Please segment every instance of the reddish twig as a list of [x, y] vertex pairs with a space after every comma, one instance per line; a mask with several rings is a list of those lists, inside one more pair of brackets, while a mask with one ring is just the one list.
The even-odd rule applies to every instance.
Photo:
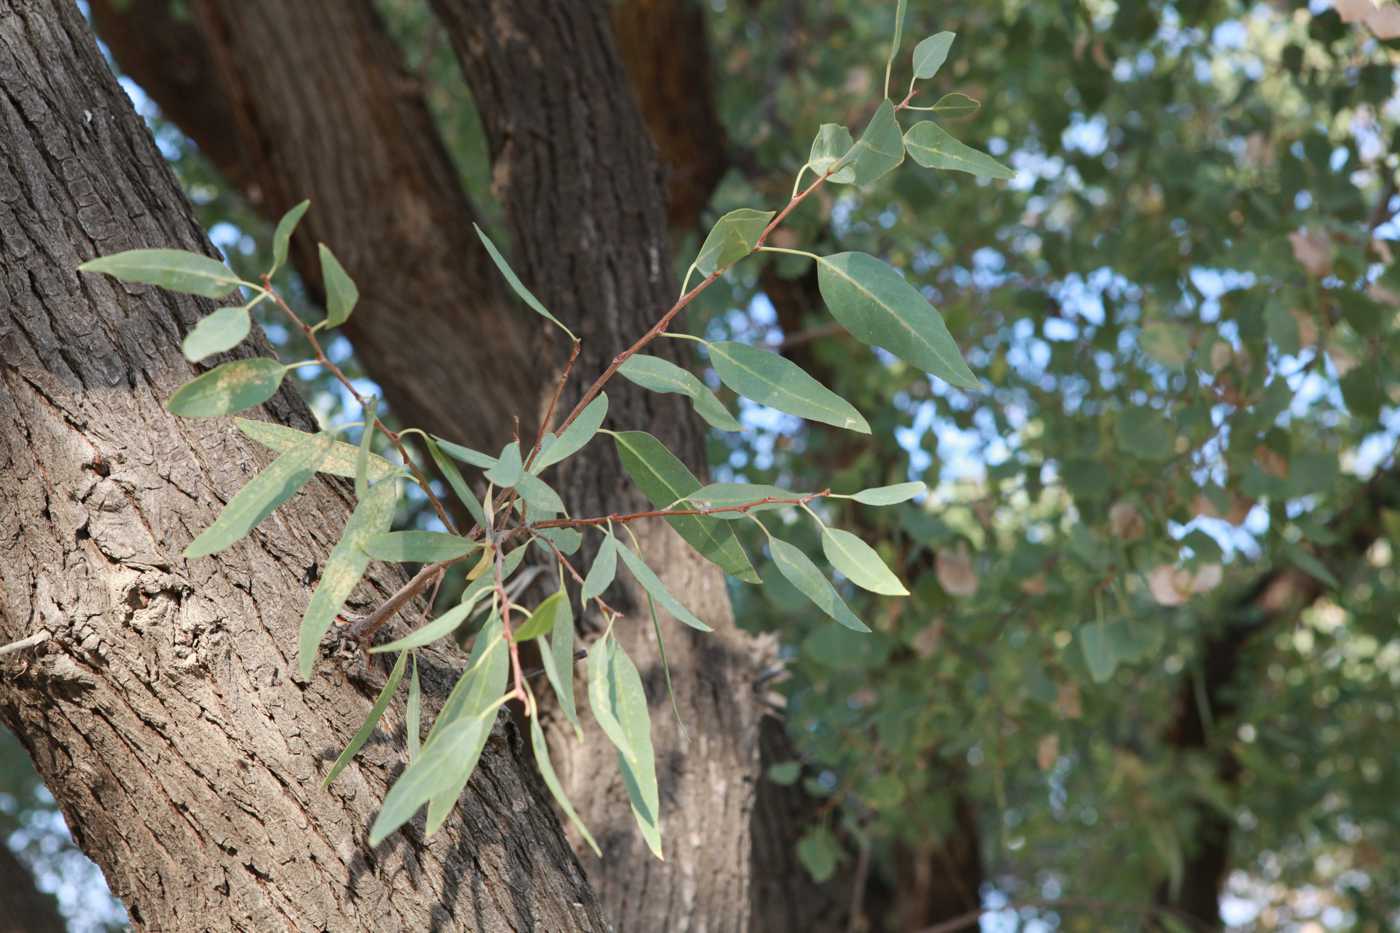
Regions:
[[587, 518], [546, 520], [527, 527], [532, 530], [549, 528], [597, 526], [609, 523], [626, 523], [645, 519], [712, 515], [717, 513], [734, 512], [744, 513], [763, 505], [783, 505], [802, 506], [814, 500], [830, 495], [830, 489], [791, 498], [767, 497], [742, 504], [692, 509], [678, 509], [656, 510]]

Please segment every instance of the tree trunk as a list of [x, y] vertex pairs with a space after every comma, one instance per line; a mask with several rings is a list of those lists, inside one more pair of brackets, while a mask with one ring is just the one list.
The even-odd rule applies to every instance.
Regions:
[[[137, 929], [602, 930], [598, 907], [509, 730], [498, 730], [452, 821], [430, 842], [412, 827], [374, 851], [366, 846], [367, 827], [403, 758], [397, 736], [381, 736], [328, 792], [317, 781], [358, 725], [384, 672], [323, 661], [309, 684], [295, 678], [296, 627], [309, 593], [301, 578], [337, 539], [350, 500], [345, 485], [317, 480], [246, 540], [216, 558], [184, 563], [178, 552], [268, 456], [252, 448], [226, 420], [176, 420], [160, 403], [195, 371], [179, 353], [179, 339], [208, 303], [74, 272], [83, 259], [140, 245], [208, 249], [167, 167], [99, 55], [86, 24], [69, 0], [0, 0], [0, 458], [7, 482], [0, 486], [0, 643], [47, 631], [48, 641], [0, 659], [0, 715], [26, 746], [83, 848], [103, 869]], [[425, 655], [429, 694], [439, 698], [457, 659]], [[268, 405], [275, 418], [306, 427], [305, 407], [284, 393]], [[402, 578], [375, 571], [352, 603], [380, 598]]]
[[[605, 3], [435, 0], [434, 8], [443, 22], [483, 115], [497, 186], [514, 236], [516, 268], [543, 301], [583, 339], [582, 352], [566, 395], [564, 411], [614, 356], [649, 328], [677, 296], [667, 241], [662, 172], [613, 42]], [[662, 524], [638, 527], [642, 553], [678, 597], [717, 630], [703, 635], [666, 621], [666, 650], [688, 741], [683, 739], [668, 706], [659, 655], [639, 590], [618, 596], [630, 613], [618, 630], [647, 681], [661, 784], [665, 863], [650, 858], [631, 823], [611, 752], [596, 732], [585, 743], [559, 742], [570, 791], [605, 848], [606, 859], [584, 862], [611, 918], [621, 930], [747, 930], [750, 922], [750, 824], [758, 766], [757, 711], [752, 689], [762, 648], [733, 623], [723, 577]], [[679, 396], [648, 394], [618, 379], [608, 386], [611, 425], [651, 431], [699, 473], [704, 463], [704, 430]], [[561, 476], [561, 490], [576, 515], [645, 507], [626, 479], [608, 442], [597, 443]], [[551, 335], [541, 357], [562, 362], [564, 343]], [[646, 351], [674, 358], [673, 341], [659, 340]]]
[[[417, 79], [403, 68], [402, 56], [368, 0], [195, 0], [190, 15], [180, 16], [167, 0], [93, 0], [93, 21], [120, 64], [263, 216], [270, 221], [305, 197], [314, 204], [293, 244], [293, 263], [319, 295], [318, 239], [331, 247], [361, 289], [361, 309], [344, 328], [359, 359], [401, 421], [492, 452], [510, 439], [509, 413], [542, 389], [527, 353], [527, 313], [514, 304], [471, 227], [477, 218], [436, 128]], [[520, 411], [527, 430], [533, 426], [533, 407]]]

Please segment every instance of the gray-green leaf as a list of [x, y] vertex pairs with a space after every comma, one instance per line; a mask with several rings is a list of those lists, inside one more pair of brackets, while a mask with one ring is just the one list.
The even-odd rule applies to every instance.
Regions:
[[209, 356], [224, 352], [234, 347], [246, 338], [251, 328], [251, 318], [247, 306], [221, 308], [202, 318], [184, 339], [182, 349], [187, 360], [197, 362]]
[[976, 112], [980, 107], [980, 102], [962, 93], [952, 92], [942, 96], [932, 107], [930, 112], [946, 114], [954, 116], [965, 116]]
[[914, 160], [923, 167], [962, 171], [978, 177], [1009, 179], [1014, 177], [1014, 172], [985, 153], [961, 143], [932, 121], [921, 121], [911, 128], [905, 136], [904, 142]]
[[908, 482], [868, 489], [849, 495], [848, 498], [866, 505], [875, 506], [889, 506], [899, 504], [909, 500], [927, 491], [927, 486], [922, 482]]
[[594, 437], [606, 417], [609, 403], [606, 394], [601, 392], [580, 413], [578, 418], [551, 442], [546, 441], [530, 467], [532, 473], [537, 474], [547, 467], [568, 458], [581, 449]]
[[344, 323], [350, 316], [359, 298], [358, 288], [338, 260], [324, 244], [318, 244], [319, 254], [325, 288], [327, 308], [326, 326], [335, 327]]
[[776, 566], [786, 579], [820, 609], [844, 626], [858, 632], [869, 632], [870, 628], [857, 618], [827, 579], [810, 559], [798, 548], [780, 539], [774, 538], [770, 540], [770, 550]]
[[[654, 437], [644, 432], [622, 432], [614, 435], [617, 450], [625, 471], [657, 509], [665, 509], [699, 489], [702, 485], [683, 463]], [[732, 530], [715, 519], [703, 516], [682, 516], [665, 519], [689, 545], [726, 572], [746, 582], [757, 583], [759, 579]]]
[[614, 641], [610, 657], [608, 685], [615, 716], [626, 735], [630, 756], [619, 753], [618, 759], [633, 812], [643, 836], [657, 858], [663, 858], [660, 834], [660, 805], [648, 704], [643, 684], [636, 667], [620, 645]]
[[553, 631], [561, 617], [566, 618], [569, 626], [573, 626], [572, 606], [566, 592], [562, 589], [556, 591], [541, 601], [527, 621], [513, 632], [513, 640], [517, 642], [530, 641]]
[[79, 265], [79, 271], [107, 274], [121, 281], [154, 285], [173, 291], [220, 300], [233, 292], [241, 283], [239, 278], [221, 262], [199, 254], [180, 250], [164, 249], [136, 249], [94, 259]]
[[446, 440], [435, 435], [431, 435], [434, 441], [442, 451], [455, 459], [482, 470], [490, 469], [496, 466], [498, 460], [487, 454]]
[[618, 720], [610, 695], [609, 680], [612, 653], [616, 642], [610, 633], [606, 633], [589, 648], [587, 660], [589, 704], [595, 719], [604, 733], [624, 757], [634, 756], [627, 734]]
[[[403, 652], [399, 656], [385, 684], [366, 718], [344, 750], [336, 759], [322, 783], [322, 788], [328, 787], [364, 745], [387, 708], [402, 679], [408, 658], [408, 652]], [[416, 660], [415, 662], [415, 684], [416, 682]]]
[[190, 543], [182, 554], [189, 559], [211, 555], [235, 543], [296, 492], [314, 476], [320, 463], [332, 446], [331, 436], [324, 434], [311, 435], [299, 433], [299, 441], [290, 446], [270, 465], [241, 488], [222, 510], [216, 520]]
[[796, 416], [868, 434], [870, 430], [869, 425], [856, 409], [793, 363], [777, 353], [729, 340], [708, 344], [712, 363], [721, 380], [734, 391], [757, 402]]
[[618, 552], [634, 577], [653, 598], [676, 619], [703, 632], [711, 632], [712, 628], [699, 619], [674, 596], [641, 557], [625, 546], [619, 545]]
[[440, 446], [440, 442], [431, 437], [427, 437], [425, 443], [433, 460], [458, 498], [467, 508], [473, 519], [484, 528], [488, 524], [482, 505], [465, 481], [460, 471], [452, 461], [447, 458]]
[[497, 459], [494, 465], [485, 472], [486, 479], [502, 488], [514, 487], [520, 479], [523, 472], [523, 464], [519, 441], [513, 441], [506, 445]]
[[904, 139], [896, 117], [893, 103], [886, 98], [881, 104], [860, 137], [851, 149], [844, 164], [852, 170], [852, 181], [859, 186], [869, 185], [900, 165], [905, 157]]
[[1075, 633], [1091, 677], [1095, 683], [1105, 683], [1111, 678], [1119, 662], [1115, 644], [1107, 625], [1102, 622], [1089, 622], [1079, 626]]
[[369, 468], [378, 403], [377, 396], [371, 396], [365, 404], [363, 410], [363, 425], [357, 451], [354, 480], [357, 501], [364, 499], [368, 493], [370, 483]]
[[571, 612], [567, 617], [562, 614], [556, 614], [554, 631], [547, 637], [543, 636], [539, 639], [542, 662], [549, 680], [566, 716], [578, 732], [580, 728], [575, 704], [573, 675], [574, 663], [574, 644], [575, 636]]
[[373, 559], [396, 562], [435, 563], [439, 561], [452, 560], [464, 556], [481, 545], [463, 537], [443, 532], [420, 530], [406, 530], [375, 534], [366, 542], [366, 551]]
[[[809, 167], [819, 175], [825, 174], [829, 170], [843, 161], [854, 145], [854, 140], [848, 128], [840, 124], [828, 123], [821, 126], [811, 146], [808, 163]], [[851, 183], [855, 177], [855, 171], [848, 165], [837, 168], [828, 179], [833, 183]]]
[[865, 253], [846, 252], [820, 258], [818, 264], [819, 289], [833, 316], [855, 337], [865, 343], [885, 349], [896, 356], [961, 388], [976, 389], [978, 384], [939, 313], [920, 292], [889, 265]]
[[410, 761], [417, 756], [420, 748], [422, 708], [422, 695], [416, 653], [413, 653], [412, 673], [405, 715], [408, 756]]
[[304, 680], [310, 676], [318, 655], [320, 643], [347, 599], [364, 574], [371, 558], [365, 549], [369, 538], [390, 527], [398, 497], [398, 480], [392, 479], [372, 486], [368, 495], [357, 504], [346, 524], [340, 540], [332, 550], [325, 563], [320, 580], [304, 614], [300, 628], [298, 657], [300, 674]]
[[603, 543], [600, 547], [581, 588], [581, 602], [585, 610], [589, 600], [602, 594], [613, 581], [616, 573], [617, 550], [618, 544], [615, 537], [610, 533], [605, 533]]
[[489, 724], [482, 718], [472, 716], [456, 720], [435, 742], [425, 746], [399, 777], [386, 796], [383, 805], [370, 830], [370, 845], [375, 846], [407, 822], [422, 805], [450, 791], [459, 781], [464, 760], [473, 768], [480, 756], [470, 754], [489, 732]]
[[200, 375], [180, 388], [167, 400], [166, 408], [174, 414], [186, 417], [209, 417], [220, 416], [247, 409], [265, 401], [275, 394], [282, 382], [288, 367], [274, 359], [264, 358], [251, 358], [228, 362]]
[[522, 282], [488, 236], [483, 232], [479, 226], [474, 224], [474, 228], [496, 266], [516, 294], [532, 309], [556, 325], [572, 339], [577, 339], [571, 331], [550, 312]]
[[944, 31], [924, 39], [916, 45], [913, 55], [913, 70], [915, 79], [928, 79], [934, 77], [946, 61], [956, 33]]
[[[241, 418], [235, 418], [235, 425], [249, 438], [270, 449], [282, 453], [299, 445], [315, 435], [273, 423]], [[331, 444], [328, 452], [317, 467], [318, 471], [352, 479], [356, 474], [358, 454], [358, 447], [336, 440]], [[394, 473], [397, 467], [382, 457], [371, 454], [368, 459], [368, 478], [372, 484]]]
[[311, 203], [309, 199], [304, 200], [287, 211], [279, 221], [274, 232], [273, 243], [273, 263], [268, 272], [269, 276], [273, 275], [286, 261], [289, 249], [290, 240], [298, 224], [308, 209]]
[[741, 426], [708, 387], [692, 372], [661, 358], [644, 354], [633, 354], [619, 368], [618, 373], [634, 383], [653, 392], [679, 394], [689, 397], [697, 413], [715, 428], [727, 431], [740, 431]]
[[[711, 483], [687, 497], [696, 508], [719, 508], [744, 505], [764, 499], [799, 499], [800, 495], [772, 485], [737, 483]], [[747, 512], [785, 508], [790, 506], [780, 503], [763, 503], [744, 511], [714, 512], [711, 517], [719, 519], [735, 520], [744, 518]]]
[[886, 565], [875, 550], [857, 536], [842, 529], [824, 528], [822, 538], [823, 551], [830, 563], [855, 584], [871, 592], [884, 595], [899, 596], [908, 595], [908, 591], [899, 579]]
[[724, 269], [748, 255], [756, 248], [758, 239], [776, 213], [771, 211], [760, 211], [748, 208], [741, 208], [724, 214], [714, 225], [703, 244], [694, 264], [700, 274], [707, 276]]
[[538, 769], [546, 785], [556, 801], [593, 851], [601, 858], [602, 853], [594, 838], [566, 795], [549, 758], [547, 745], [542, 729], [539, 724], [539, 718], [536, 714], [530, 718], [531, 743]]

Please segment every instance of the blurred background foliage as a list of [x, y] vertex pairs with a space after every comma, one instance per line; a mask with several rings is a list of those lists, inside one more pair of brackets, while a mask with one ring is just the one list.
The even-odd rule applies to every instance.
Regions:
[[[893, 87], [904, 87], [912, 43], [943, 28], [959, 33], [948, 62], [919, 101], [957, 90], [982, 102], [978, 112], [945, 122], [953, 133], [1016, 169], [1009, 184], [906, 167], [868, 190], [831, 191], [793, 217], [776, 244], [817, 251], [866, 250], [904, 270], [941, 309], [984, 389], [956, 391], [831, 330], [808, 262], [791, 257], [742, 262], [684, 320], [694, 332], [775, 345], [863, 411], [874, 434], [851, 437], [739, 402], [748, 431], [712, 439], [715, 478], [841, 491], [916, 478], [930, 485], [928, 498], [893, 510], [829, 503], [825, 517], [873, 542], [913, 592], [905, 601], [844, 592], [875, 633], [864, 637], [826, 623], [778, 578], [731, 592], [741, 625], [779, 636], [783, 662], [764, 686], [791, 739], [792, 755], [771, 762], [765, 779], [815, 798], [797, 854], [810, 874], [866, 892], [958, 882], [988, 929], [1191, 929], [1199, 898], [1219, 899], [1224, 923], [1253, 930], [1394, 929], [1400, 922], [1400, 746], [1395, 697], [1400, 674], [1394, 547], [1400, 543], [1400, 474], [1397, 467], [1400, 265], [1395, 262], [1397, 32], [1385, 9], [1361, 3], [1066, 0], [914, 3]], [[720, 212], [783, 203], [820, 122], [863, 125], [877, 97], [893, 4], [850, 0], [705, 0], [713, 97], [722, 131], [705, 141], [725, 167], [706, 209], [675, 227], [679, 271]], [[421, 0], [378, 3], [424, 88], [467, 188], [488, 222], [497, 219], [480, 125], [450, 51]], [[47, 797], [7, 747], [0, 767], [0, 828], [80, 930], [104, 923], [95, 870], [63, 855]], [[213, 236], [236, 267], [260, 268], [269, 230], [134, 86], [128, 85]], [[340, 418], [344, 399], [323, 375], [297, 370], [321, 416]], [[918, 909], [893, 908], [882, 929], [920, 929]], [[674, 171], [690, 155], [662, 149]], [[334, 348], [354, 373], [352, 347]]]

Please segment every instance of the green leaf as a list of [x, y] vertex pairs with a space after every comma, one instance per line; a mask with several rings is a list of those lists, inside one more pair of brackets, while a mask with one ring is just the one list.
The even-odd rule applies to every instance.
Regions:
[[1102, 622], [1096, 621], [1082, 624], [1076, 630], [1076, 637], [1091, 677], [1095, 683], [1101, 684], [1107, 682], [1112, 676], [1119, 662], [1112, 635], [1107, 625]]
[[372, 536], [387, 529], [392, 522], [399, 492], [397, 479], [391, 479], [373, 486], [367, 496], [357, 504], [346, 524], [340, 540], [327, 557], [320, 580], [302, 619], [299, 638], [299, 671], [303, 679], [309, 678], [317, 658], [321, 641], [352, 591], [362, 578], [370, 560], [365, 546]]
[[609, 403], [606, 394], [600, 392], [598, 396], [584, 408], [575, 421], [550, 443], [544, 444], [530, 467], [530, 473], [538, 474], [547, 467], [568, 458], [584, 447], [596, 434], [606, 417]]
[[372, 395], [363, 408], [363, 425], [357, 453], [354, 479], [356, 499], [363, 500], [368, 493], [370, 483], [369, 474], [369, 460], [371, 456], [374, 428], [378, 406], [378, 398]]
[[[403, 652], [399, 656], [383, 687], [365, 720], [344, 750], [337, 758], [322, 782], [323, 789], [329, 786], [344, 769], [367, 741], [387, 708], [402, 679], [408, 658], [408, 652]], [[415, 684], [416, 682], [416, 660], [415, 662]]]
[[843, 166], [851, 169], [854, 183], [859, 186], [869, 185], [900, 165], [905, 157], [905, 141], [897, 121], [893, 103], [886, 98], [881, 104], [864, 131], [849, 152]]
[[491, 240], [478, 225], [472, 224], [496, 266], [516, 294], [533, 310], [553, 323], [566, 333], [573, 340], [577, 340], [573, 333], [553, 315], [521, 281]]
[[856, 409], [780, 354], [732, 341], [722, 341], [708, 345], [712, 363], [721, 380], [739, 394], [788, 414], [869, 434], [869, 425]]
[[[644, 432], [621, 432], [613, 435], [620, 459], [627, 474], [657, 509], [664, 509], [699, 489], [702, 485], [677, 457], [668, 450], [654, 437]], [[758, 583], [759, 579], [732, 530], [717, 520], [703, 516], [683, 516], [665, 519], [688, 544], [727, 573], [747, 582]]]
[[407, 530], [376, 534], [369, 538], [366, 544], [366, 551], [373, 559], [396, 562], [433, 563], [462, 557], [479, 547], [479, 543], [460, 536], [443, 532], [419, 530]]
[[546, 741], [539, 723], [539, 718], [536, 714], [530, 718], [531, 743], [538, 769], [546, 785], [558, 804], [596, 855], [602, 856], [599, 846], [567, 797], [550, 760]]
[[555, 630], [561, 617], [567, 620], [567, 624], [572, 630], [573, 622], [572, 607], [566, 591], [560, 588], [541, 602], [536, 608], [528, 621], [513, 633], [513, 637], [516, 642], [523, 642], [535, 639]]
[[897, 0], [896, 9], [896, 21], [889, 55], [887, 61], [887, 72], [886, 85], [888, 85], [888, 70], [897, 56], [902, 40], [903, 27], [907, 9], [907, 0]]
[[609, 680], [612, 654], [616, 643], [610, 632], [595, 641], [589, 650], [587, 660], [589, 704], [595, 719], [604, 733], [624, 757], [633, 757], [629, 737], [617, 717], [611, 697]]
[[1118, 447], [1122, 452], [1145, 460], [1161, 462], [1170, 459], [1174, 452], [1177, 433], [1171, 422], [1164, 416], [1152, 409], [1139, 407], [1119, 411], [1115, 424]]
[[522, 473], [515, 485], [518, 492], [529, 508], [532, 515], [538, 518], [565, 512], [565, 507], [557, 492], [537, 477], [529, 473]]
[[485, 453], [454, 443], [432, 434], [433, 440], [443, 452], [457, 460], [483, 470], [491, 469], [497, 465], [497, 459]]
[[288, 255], [290, 240], [298, 224], [309, 208], [311, 202], [308, 198], [288, 210], [279, 221], [275, 229], [273, 240], [273, 262], [267, 274], [271, 276], [285, 263]]
[[823, 825], [809, 831], [802, 837], [797, 846], [798, 859], [815, 882], [822, 883], [831, 879], [840, 860], [841, 852], [833, 834]]
[[182, 349], [187, 361], [197, 362], [209, 356], [224, 352], [236, 346], [248, 336], [251, 328], [251, 317], [247, 306], [221, 308], [202, 318], [184, 339]]
[[[799, 499], [800, 495], [771, 485], [736, 483], [715, 483], [704, 486], [687, 498], [697, 508], [710, 508], [743, 505], [767, 498], [788, 499]], [[744, 518], [747, 513], [737, 511], [714, 513], [712, 517], [723, 520], [735, 520]], [[778, 503], [766, 503], [750, 508], [748, 512], [780, 509], [791, 506]]]
[[438, 741], [425, 746], [399, 777], [386, 796], [381, 810], [371, 827], [369, 843], [374, 847], [410, 820], [422, 805], [452, 789], [458, 782], [463, 762], [468, 760], [473, 769], [480, 756], [471, 754], [473, 748], [489, 734], [489, 724], [479, 717], [467, 717], [458, 720], [442, 733]]
[[601, 595], [615, 579], [618, 543], [612, 533], [605, 533], [603, 543], [600, 547], [581, 588], [581, 604], [586, 611], [587, 602], [595, 597]]
[[[574, 554], [582, 544], [582, 533], [576, 529], [564, 527], [555, 527], [553, 528], [537, 528], [532, 531], [534, 535], [549, 542], [563, 554], [567, 556]], [[548, 548], [543, 549], [548, 552]]]
[[412, 672], [408, 698], [405, 715], [406, 727], [406, 738], [408, 749], [408, 756], [410, 761], [418, 755], [420, 748], [422, 709], [422, 699], [421, 686], [415, 651], [413, 655]]
[[944, 95], [932, 106], [931, 112], [951, 115], [956, 117], [969, 115], [976, 112], [980, 107], [980, 102], [962, 93], [953, 92]]
[[660, 805], [648, 704], [643, 684], [635, 665], [617, 642], [612, 640], [607, 686], [615, 717], [625, 734], [630, 755], [619, 752], [618, 758], [632, 810], [644, 838], [658, 859], [663, 858], [660, 834]]
[[742, 427], [707, 386], [693, 373], [675, 364], [661, 358], [644, 354], [635, 354], [626, 360], [617, 372], [631, 382], [653, 392], [679, 394], [689, 397], [697, 413], [715, 428], [727, 431], [740, 431]]
[[[821, 125], [810, 149], [808, 166], [820, 176], [841, 163], [850, 152], [854, 145], [854, 141], [850, 132], [844, 125], [829, 123]], [[828, 180], [833, 183], [849, 183], [854, 181], [855, 173], [852, 167], [848, 165], [837, 168]]]
[[727, 213], [717, 221], [704, 242], [694, 263], [695, 267], [700, 274], [708, 276], [724, 269], [753, 252], [762, 233], [776, 212], [741, 208]]
[[[234, 422], [241, 432], [254, 441], [281, 454], [299, 445], [315, 435], [273, 423], [235, 417]], [[356, 474], [358, 450], [355, 446], [336, 440], [331, 444], [327, 453], [318, 466], [317, 471], [352, 479]], [[387, 460], [377, 455], [369, 455], [368, 476], [371, 483], [377, 482], [394, 473], [398, 468]]]
[[678, 600], [644, 561], [628, 547], [619, 544], [617, 549], [624, 562], [634, 577], [653, 598], [668, 612], [679, 621], [703, 632], [709, 632], [713, 629], [705, 624]]
[[574, 694], [574, 652], [575, 634], [571, 611], [567, 616], [561, 612], [554, 616], [554, 629], [548, 638], [541, 636], [539, 640], [542, 662], [563, 711], [576, 730], [581, 735]]
[[482, 505], [470, 488], [454, 463], [445, 456], [439, 441], [431, 437], [426, 437], [425, 443], [434, 462], [458, 498], [466, 507], [474, 520], [483, 527], [488, 525]]
[[883, 348], [899, 358], [960, 388], [978, 389], [978, 381], [966, 364], [941, 315], [917, 289], [889, 265], [866, 253], [847, 252], [819, 258], [818, 263], [819, 289], [833, 316], [854, 336], [866, 344]]
[[780, 539], [770, 538], [770, 550], [776, 566], [785, 578], [819, 608], [842, 625], [858, 632], [869, 632], [870, 628], [857, 618], [831, 584], [811, 560], [798, 548]]
[[225, 298], [243, 283], [224, 263], [200, 254], [173, 249], [136, 249], [94, 259], [79, 265], [79, 271], [107, 274], [121, 281], [154, 285], [173, 291], [215, 299]]
[[492, 467], [485, 472], [485, 477], [491, 482], [502, 488], [514, 487], [519, 481], [523, 473], [523, 464], [519, 441], [513, 441], [506, 445]]
[[226, 415], [261, 404], [277, 392], [288, 368], [276, 360], [267, 358], [251, 358], [227, 362], [197, 377], [177, 390], [167, 401], [166, 406], [171, 413], [185, 417], [209, 417]]
[[1192, 352], [1189, 335], [1185, 328], [1173, 322], [1157, 321], [1144, 325], [1139, 340], [1139, 345], [1147, 354], [1166, 366], [1179, 369], [1190, 359]]
[[916, 46], [913, 55], [913, 72], [916, 79], [928, 79], [934, 77], [946, 61], [956, 34], [949, 31], [944, 31], [921, 40]]
[[371, 648], [370, 653], [384, 653], [421, 647], [448, 636], [457, 630], [475, 607], [477, 599], [468, 600], [464, 597], [462, 602], [441, 614], [440, 616], [401, 638], [389, 643]]
[[238, 541], [314, 476], [320, 463], [331, 447], [331, 437], [325, 434], [300, 434], [301, 440], [288, 448], [264, 470], [241, 488], [222, 510], [216, 520], [184, 549], [183, 558], [192, 559], [216, 553]]
[[845, 530], [823, 527], [822, 542], [823, 552], [834, 568], [842, 573], [853, 583], [873, 593], [894, 596], [907, 596], [908, 591], [901, 581], [886, 565], [875, 550], [859, 537]]
[[929, 168], [961, 171], [979, 177], [1003, 179], [1012, 179], [1015, 173], [985, 153], [961, 143], [932, 121], [920, 121], [905, 134], [904, 143], [910, 155], [919, 165]]
[[868, 489], [849, 495], [848, 498], [866, 505], [875, 506], [889, 506], [903, 503], [927, 491], [927, 486], [922, 482], [907, 482], [903, 483]]
[[324, 326], [336, 327], [348, 320], [359, 298], [358, 288], [338, 260], [324, 244], [318, 244], [319, 255], [326, 295], [327, 313]]
[[669, 698], [681, 737], [683, 743], [687, 740], [686, 733], [674, 692], [669, 664], [666, 654], [663, 635], [654, 600], [649, 593], [646, 598], [649, 615], [657, 641], [659, 655]]

